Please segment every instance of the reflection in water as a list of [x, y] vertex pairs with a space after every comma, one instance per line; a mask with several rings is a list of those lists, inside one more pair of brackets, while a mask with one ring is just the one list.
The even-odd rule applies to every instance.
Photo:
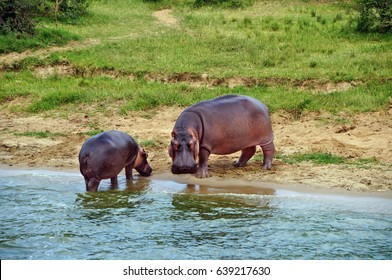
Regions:
[[143, 202], [136, 198], [143, 196], [149, 189], [149, 181], [136, 182], [138, 183], [131, 182], [127, 182], [127, 188], [124, 190], [112, 189], [105, 191], [91, 192], [77, 193], [76, 204], [86, 209], [101, 209], [124, 208], [132, 208]]
[[1, 214], [0, 259], [348, 259], [392, 259], [391, 243], [392, 221], [392, 204], [390, 199], [360, 198], [276, 192], [272, 189], [237, 181], [223, 181], [219, 184], [210, 184], [211, 180], [193, 181], [178, 183], [172, 181], [140, 178], [129, 182], [119, 181], [119, 188], [111, 189], [109, 183], [102, 182], [99, 192], [86, 192], [81, 174], [52, 172], [23, 171], [0, 174], [0, 210]]
[[190, 184], [186, 184], [186, 188], [182, 191], [186, 193], [201, 194], [244, 194], [242, 195], [248, 194], [267, 195], [271, 195], [275, 194], [275, 190], [270, 188], [259, 187], [242, 185], [234, 185], [216, 186], [204, 185]]
[[[123, 190], [110, 188], [106, 191], [77, 193], [76, 204], [85, 209], [112, 209], [133, 208], [147, 204], [151, 204], [155, 201], [149, 194], [152, 192], [161, 192], [163, 188], [173, 191], [172, 198], [172, 205], [177, 210], [181, 211], [171, 217], [181, 220], [186, 213], [198, 213], [202, 219], [206, 219], [235, 218], [266, 218], [271, 216], [270, 212], [266, 211], [270, 209], [269, 202], [271, 198], [270, 194], [274, 194], [274, 190], [265, 188], [245, 187], [242, 189], [237, 186], [220, 188], [203, 185], [187, 184], [180, 184], [167, 181], [153, 181], [148, 179], [127, 181], [127, 188]], [[90, 213], [90, 218], [96, 218], [97, 213]], [[100, 212], [99, 216], [107, 213]], [[170, 185], [169, 189], [165, 185]], [[251, 193], [255, 195], [248, 195]]]
[[271, 198], [268, 196], [263, 196], [235, 195], [231, 194], [225, 195], [211, 195], [189, 194], [173, 194], [172, 205], [181, 212], [177, 213], [177, 219], [181, 219], [183, 215], [197, 213], [200, 217], [200, 218], [209, 220], [222, 218], [231, 219], [248, 218], [246, 219], [262, 218], [266, 218], [271, 215], [269, 203]]

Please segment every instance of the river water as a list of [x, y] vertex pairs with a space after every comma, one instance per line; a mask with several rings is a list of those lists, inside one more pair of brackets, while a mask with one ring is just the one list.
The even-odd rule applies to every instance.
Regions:
[[0, 169], [0, 259], [114, 259], [328, 259], [392, 259], [392, 199], [376, 197], [331, 195], [289, 191], [285, 190], [250, 186], [220, 187], [192, 185], [154, 178], [140, 178], [127, 185], [123, 175], [119, 176], [119, 189], [111, 190], [109, 180], [102, 181], [99, 192], [87, 194], [82, 176], [76, 172], [63, 172], [43, 170], [22, 170]]

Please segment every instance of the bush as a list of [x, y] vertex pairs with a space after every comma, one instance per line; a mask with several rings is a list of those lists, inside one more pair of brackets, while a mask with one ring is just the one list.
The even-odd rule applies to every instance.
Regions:
[[363, 32], [377, 32], [386, 33], [392, 31], [392, 0], [356, 0], [356, 7], [360, 14], [358, 20], [357, 26], [357, 30]]
[[62, 30], [56, 29], [38, 29], [34, 35], [26, 34], [25, 33], [19, 34], [13, 33], [9, 33], [0, 37], [0, 54], [12, 52], [21, 52], [27, 49], [34, 49], [52, 46], [53, 45], [64, 45], [68, 42], [72, 40], [77, 40], [80, 38], [78, 36], [68, 32]]
[[35, 31], [35, 27], [38, 17], [49, 17], [53, 16], [56, 20], [68, 21], [74, 21], [85, 14], [86, 14], [88, 8], [91, 0], [0, 0], [0, 34], [4, 35], [11, 32], [14, 33], [22, 33], [33, 34]]
[[33, 34], [34, 32], [36, 22], [35, 18], [42, 13], [41, 12], [43, 1], [41, 0], [0, 0], [0, 26], [1, 34], [6, 34], [11, 32], [18, 33], [24, 33]]
[[248, 6], [252, 4], [252, 1], [250, 0], [195, 0], [194, 4], [196, 7], [207, 6], [220, 6], [230, 8], [242, 8]]
[[[91, 0], [63, 0], [61, 1], [51, 0], [56, 3], [54, 3], [54, 7], [55, 15], [59, 19], [65, 21], [74, 21], [80, 17], [86, 14], [88, 8]], [[58, 7], [56, 7], [56, 4], [58, 4]]]

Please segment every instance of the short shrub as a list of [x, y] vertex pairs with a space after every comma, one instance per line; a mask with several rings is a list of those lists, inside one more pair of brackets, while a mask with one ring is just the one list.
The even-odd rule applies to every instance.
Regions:
[[251, 0], [195, 0], [194, 4], [196, 7], [209, 6], [220, 6], [230, 8], [242, 8], [248, 6], [249, 6], [254, 2]]
[[63, 1], [55, 0], [0, 0], [0, 34], [4, 35], [10, 33], [24, 33], [31, 34], [35, 33], [35, 27], [38, 17], [50, 17], [54, 16], [56, 20], [69, 21], [74, 21], [86, 13], [91, 1], [92, 0], [61, 0]]
[[65, 0], [58, 2], [60, 3], [58, 7], [58, 17], [60, 20], [67, 21], [73, 21], [86, 14], [88, 8], [90, 4], [91, 0], [71, 0], [63, 1]]
[[361, 32], [378, 32], [383, 33], [392, 32], [392, 0], [356, 0], [356, 8], [359, 12], [359, 16], [357, 24], [357, 30]]
[[24, 33], [33, 34], [35, 30], [36, 17], [40, 15], [42, 11], [40, 9], [42, 8], [41, 4], [42, 0], [0, 0], [0, 34], [4, 35], [11, 32], [18, 33]]

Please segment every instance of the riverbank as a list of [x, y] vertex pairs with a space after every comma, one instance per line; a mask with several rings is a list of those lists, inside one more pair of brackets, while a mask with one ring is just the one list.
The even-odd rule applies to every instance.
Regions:
[[[209, 163], [210, 175], [216, 178], [235, 179], [300, 185], [326, 189], [367, 192], [383, 192], [392, 190], [392, 124], [391, 111], [385, 112], [365, 113], [354, 115], [334, 115], [327, 113], [309, 113], [297, 118], [283, 112], [272, 113], [272, 122], [275, 135], [275, 142], [277, 153], [272, 170], [268, 171], [261, 170], [261, 149], [258, 148], [257, 155], [243, 168], [235, 168], [232, 164], [240, 153], [224, 156], [211, 156]], [[129, 133], [145, 148], [149, 155], [149, 161], [156, 175], [170, 172], [171, 160], [167, 151], [173, 124], [183, 108], [179, 107], [161, 107], [153, 110], [130, 112], [126, 115], [120, 115], [115, 104], [103, 108], [97, 105], [87, 106], [82, 104], [76, 113], [67, 114], [65, 109], [60, 113], [53, 112], [30, 115], [12, 112], [9, 108], [15, 106], [15, 102], [26, 102], [26, 100], [16, 100], [2, 106], [0, 118], [0, 164], [15, 167], [70, 169], [78, 170], [78, 153], [81, 146], [96, 127], [102, 130], [117, 129]], [[344, 163], [325, 163], [321, 164], [311, 160], [295, 161], [296, 156], [316, 153], [331, 154], [345, 159]]]

